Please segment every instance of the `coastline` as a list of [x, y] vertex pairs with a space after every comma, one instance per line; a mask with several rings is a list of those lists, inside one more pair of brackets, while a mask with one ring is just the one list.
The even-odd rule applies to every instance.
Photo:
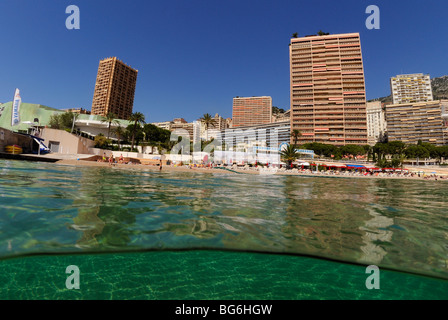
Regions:
[[[393, 179], [410, 180], [429, 180], [436, 181], [433, 172], [436, 172], [437, 181], [448, 181], [448, 169], [442, 168], [433, 169], [431, 168], [409, 167], [408, 168], [410, 172], [421, 172], [420, 178], [417, 173], [414, 177], [408, 176], [394, 175], [396, 174], [381, 176], [372, 175], [352, 174], [345, 175], [343, 174], [331, 174], [321, 173], [301, 172], [279, 171], [274, 172], [267, 170], [260, 171], [256, 170], [239, 170], [211, 168], [204, 168], [196, 167], [190, 168], [185, 166], [179, 167], [164, 165], [161, 172], [184, 172], [207, 173], [230, 174], [247, 174], [270, 175], [314, 177], [341, 178], [381, 179], [385, 179], [389, 180]], [[101, 162], [82, 160], [74, 160], [64, 159], [56, 162], [55, 164], [75, 166], [83, 166], [98, 167], [126, 169], [148, 170], [156, 172], [160, 172], [159, 166], [154, 165], [132, 164], [114, 164], [112, 165], [106, 162]], [[444, 179], [440, 179], [440, 176], [444, 176]]]

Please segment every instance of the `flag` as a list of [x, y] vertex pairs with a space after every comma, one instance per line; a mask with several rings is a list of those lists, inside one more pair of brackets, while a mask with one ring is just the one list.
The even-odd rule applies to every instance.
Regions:
[[21, 100], [20, 93], [19, 89], [16, 89], [13, 101], [12, 113], [11, 126], [13, 126], [18, 125], [20, 121], [19, 116], [19, 111], [21, 103]]

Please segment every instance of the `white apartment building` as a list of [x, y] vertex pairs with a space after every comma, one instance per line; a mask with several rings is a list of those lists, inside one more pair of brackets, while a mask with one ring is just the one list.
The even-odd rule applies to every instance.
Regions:
[[217, 139], [221, 131], [227, 128], [228, 128], [226, 119], [222, 117], [217, 113], [216, 113], [214, 117], [212, 118], [212, 122], [213, 123], [209, 124], [208, 129], [204, 122], [197, 120], [201, 122], [200, 131], [200, 139], [205, 140], [209, 140], [212, 138]]
[[174, 123], [171, 121], [167, 121], [163, 122], [159, 122], [151, 123], [152, 124], [163, 129], [170, 130], [171, 130], [171, 125]]
[[425, 75], [422, 73], [418, 73], [416, 74], [409, 74], [397, 75], [396, 77], [392, 77], [390, 81], [392, 97], [393, 97], [393, 104], [412, 103], [424, 102], [433, 101], [433, 96], [430, 78], [429, 74]]
[[368, 145], [374, 145], [378, 142], [382, 142], [386, 136], [387, 126], [385, 118], [385, 114], [380, 101], [375, 101], [373, 102], [367, 102], [366, 112], [367, 114], [367, 121]]

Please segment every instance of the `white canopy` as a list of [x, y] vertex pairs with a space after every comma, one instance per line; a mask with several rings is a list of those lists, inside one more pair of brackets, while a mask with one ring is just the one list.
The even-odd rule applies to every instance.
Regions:
[[298, 165], [309, 166], [311, 165], [307, 162], [298, 161], [294, 161], [293, 164]]

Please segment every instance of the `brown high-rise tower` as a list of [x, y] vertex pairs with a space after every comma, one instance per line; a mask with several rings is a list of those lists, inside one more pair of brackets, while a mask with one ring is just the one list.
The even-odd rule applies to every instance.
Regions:
[[105, 116], [109, 113], [113, 113], [120, 119], [128, 119], [132, 113], [137, 76], [138, 71], [127, 65], [115, 57], [100, 60], [93, 99], [91, 114]]
[[233, 123], [233, 127], [256, 125], [271, 123], [272, 119], [272, 98], [269, 96], [262, 96], [258, 97], [239, 97], [233, 98], [233, 112], [232, 117]]
[[363, 145], [367, 142], [366, 99], [363, 64], [361, 50], [360, 38], [358, 32], [348, 34], [341, 34], [303, 37], [291, 39], [290, 50], [291, 116], [291, 131], [296, 129], [301, 132], [300, 143], [320, 142], [338, 145], [353, 144]]

